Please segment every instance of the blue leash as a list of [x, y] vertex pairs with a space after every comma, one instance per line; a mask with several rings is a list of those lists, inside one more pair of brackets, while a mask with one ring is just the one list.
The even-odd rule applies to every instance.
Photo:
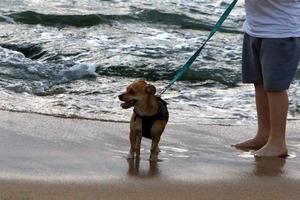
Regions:
[[184, 65], [179, 68], [177, 72], [173, 78], [169, 83], [160, 93], [161, 96], [167, 89], [168, 89], [180, 78], [181, 78], [186, 71], [188, 69], [189, 69], [192, 64], [199, 55], [202, 50], [206, 44], [212, 37], [221, 27], [223, 23], [227, 18], [232, 10], [235, 6], [238, 0], [233, 0], [233, 1], [228, 7], [217, 22], [211, 31], [209, 35], [200, 48], [195, 52], [193, 56], [189, 58], [189, 59]]

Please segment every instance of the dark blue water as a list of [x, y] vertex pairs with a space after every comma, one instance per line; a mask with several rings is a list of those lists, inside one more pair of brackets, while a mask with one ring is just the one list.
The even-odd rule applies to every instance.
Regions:
[[[128, 84], [138, 79], [145, 79], [153, 83], [160, 91], [173, 76], [175, 72], [200, 46], [230, 1], [196, 0], [189, 1], [179, 0], [122, 0], [116, 1], [102, 0], [0, 0], [0, 109], [40, 113], [49, 115], [120, 121], [128, 121], [130, 112], [121, 109], [117, 97]], [[162, 96], [169, 104], [172, 123], [187, 122], [205, 124], [242, 124], [255, 122], [254, 95], [252, 85], [241, 85], [241, 50], [242, 36], [241, 29], [244, 18], [243, 4], [241, 1], [225, 23], [221, 31], [216, 34], [184, 77]], [[298, 90], [300, 74], [299, 72], [290, 89], [291, 98], [289, 119], [298, 119], [300, 108], [300, 94]]]

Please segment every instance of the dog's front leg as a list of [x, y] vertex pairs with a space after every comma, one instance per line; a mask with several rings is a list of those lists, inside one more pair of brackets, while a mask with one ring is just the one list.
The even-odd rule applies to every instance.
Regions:
[[142, 134], [143, 133], [139, 132], [136, 137], [136, 147], [135, 145], [136, 158], [139, 158], [140, 156], [140, 150], [141, 146]]
[[133, 130], [130, 130], [130, 134], [129, 138], [130, 142], [130, 148], [127, 158], [129, 159], [133, 159], [134, 157], [135, 148], [136, 140], [136, 136]]

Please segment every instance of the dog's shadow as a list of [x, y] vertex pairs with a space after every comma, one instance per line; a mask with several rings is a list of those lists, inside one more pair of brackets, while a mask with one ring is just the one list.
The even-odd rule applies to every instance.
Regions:
[[160, 172], [159, 167], [157, 162], [153, 161], [147, 161], [149, 162], [149, 166], [148, 169], [141, 169], [141, 160], [139, 159], [127, 159], [128, 166], [128, 170], [127, 175], [132, 177], [145, 178], [152, 178], [160, 176]]

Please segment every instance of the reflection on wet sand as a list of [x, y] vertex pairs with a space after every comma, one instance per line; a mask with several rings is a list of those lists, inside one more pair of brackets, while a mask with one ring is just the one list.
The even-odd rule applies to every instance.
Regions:
[[284, 174], [285, 172], [284, 167], [286, 162], [286, 158], [274, 157], [266, 157], [262, 158], [258, 157], [255, 157], [255, 166], [254, 173], [255, 175], [260, 177], [263, 176], [280, 176]]
[[128, 173], [127, 171], [128, 176], [140, 177], [145, 178], [149, 178], [158, 177], [160, 174], [159, 168], [157, 162], [149, 161], [149, 166], [148, 170], [146, 170], [140, 169], [140, 159], [127, 159], [128, 165]]

